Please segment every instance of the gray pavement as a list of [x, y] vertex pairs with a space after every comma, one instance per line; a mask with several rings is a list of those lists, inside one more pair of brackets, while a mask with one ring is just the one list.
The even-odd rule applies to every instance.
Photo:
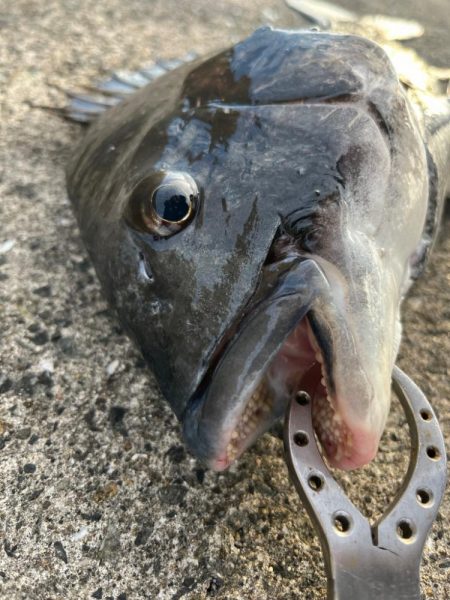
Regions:
[[[90, 0], [0, 0], [0, 391], [0, 597], [15, 600], [64, 600], [97, 598], [120, 600], [163, 599], [317, 599], [325, 597], [325, 581], [318, 540], [288, 479], [280, 440], [266, 434], [230, 471], [219, 475], [205, 470], [182, 449], [177, 421], [160, 396], [151, 375], [108, 309], [81, 241], [64, 189], [64, 165], [81, 131], [43, 111], [30, 108], [29, 103], [55, 105], [64, 100], [57, 87], [74, 88], [118, 68], [137, 68], [157, 57], [170, 58], [193, 49], [202, 53], [238, 40], [262, 23], [295, 27], [300, 21], [278, 2], [265, 0], [236, 1], [112, 0], [101, 2]], [[426, 274], [406, 303], [400, 364], [424, 390], [438, 412], [449, 443], [450, 239], [443, 235]], [[377, 460], [357, 473], [339, 475], [341, 483], [364, 513], [374, 520], [391, 500], [407, 467], [408, 443], [405, 419], [395, 402]], [[448, 493], [426, 546], [422, 575], [424, 598], [447, 599], [450, 590], [449, 521], [450, 503]], [[430, 25], [428, 37], [417, 43], [442, 66], [450, 66], [448, 2], [410, 3], [377, 3], [404, 16], [413, 11]]]

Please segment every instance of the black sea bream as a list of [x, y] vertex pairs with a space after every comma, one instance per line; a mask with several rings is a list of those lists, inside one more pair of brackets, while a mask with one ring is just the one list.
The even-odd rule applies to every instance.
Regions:
[[176, 68], [160, 67], [160, 76], [153, 70], [118, 76], [98, 88], [106, 92], [102, 99], [74, 98], [65, 114], [85, 122], [101, 111], [81, 141], [68, 169], [68, 189], [83, 237], [107, 297], [154, 372], [163, 393], [182, 423], [184, 436], [191, 451], [215, 469], [225, 469], [285, 411], [289, 398], [301, 388], [313, 395], [313, 420], [329, 463], [346, 470], [364, 465], [375, 456], [389, 409], [391, 377], [401, 338], [400, 307], [411, 283], [422, 271], [437, 227], [447, 186], [450, 161], [450, 111], [444, 81], [412, 52], [385, 38], [376, 25], [350, 24], [345, 33], [260, 29], [238, 44], [211, 57], [183, 63]]

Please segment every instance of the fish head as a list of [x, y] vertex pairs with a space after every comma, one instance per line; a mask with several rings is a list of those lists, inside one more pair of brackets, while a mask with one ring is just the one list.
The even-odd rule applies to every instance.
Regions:
[[237, 46], [181, 73], [171, 73], [96, 122], [78, 153], [69, 176], [69, 189], [83, 235], [108, 298], [153, 369], [162, 391], [182, 423], [184, 436], [192, 452], [218, 471], [227, 467], [284, 412], [291, 396], [303, 388], [312, 396], [315, 429], [330, 463], [343, 468], [357, 467], [370, 461], [375, 455], [389, 407], [391, 374], [400, 341], [399, 307], [410, 280], [411, 264], [421, 240], [427, 201], [426, 157], [420, 132], [385, 53], [377, 46], [360, 38], [328, 34], [284, 32], [264, 28]]

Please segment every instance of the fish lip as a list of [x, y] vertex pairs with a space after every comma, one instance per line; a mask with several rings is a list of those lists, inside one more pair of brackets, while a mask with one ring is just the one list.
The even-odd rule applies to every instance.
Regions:
[[[296, 255], [278, 263], [269, 275], [276, 271], [276, 283], [263, 275], [263, 280], [238, 324], [238, 331], [216, 357], [214, 368], [209, 370], [188, 403], [182, 418], [184, 436], [188, 446], [194, 454], [215, 470], [225, 470], [233, 461], [227, 457], [226, 448], [231, 433], [252, 391], [260, 381], [274, 357], [293, 330], [309, 312], [317, 296], [329, 288], [326, 276], [316, 261], [308, 257]], [[284, 409], [280, 408], [257, 428], [244, 445], [244, 450], [281, 415]], [[237, 366], [247, 358], [244, 350], [252, 345], [246, 338], [257, 344], [252, 351], [253, 364], [247, 364], [237, 377]], [[270, 324], [270, 333], [266, 330], [261, 337], [258, 327]]]

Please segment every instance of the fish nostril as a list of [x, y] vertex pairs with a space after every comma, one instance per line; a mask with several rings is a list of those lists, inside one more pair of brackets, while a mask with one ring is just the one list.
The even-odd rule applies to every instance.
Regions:
[[150, 282], [154, 282], [154, 277], [151, 269], [147, 261], [143, 252], [139, 252], [139, 275], [146, 280]]

